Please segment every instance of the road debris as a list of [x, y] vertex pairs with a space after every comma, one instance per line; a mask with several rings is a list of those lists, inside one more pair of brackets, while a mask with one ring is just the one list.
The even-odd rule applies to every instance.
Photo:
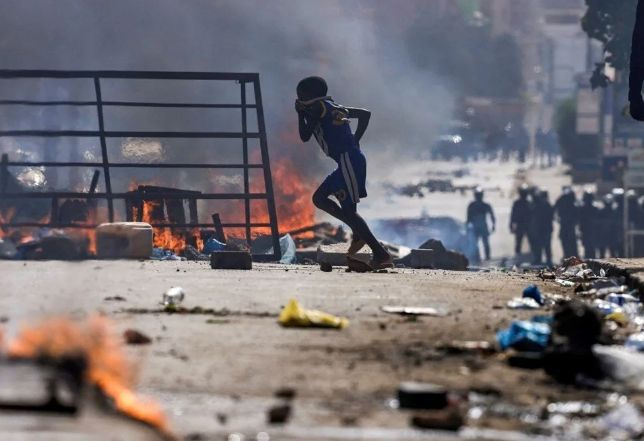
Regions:
[[525, 298], [529, 298], [535, 300], [539, 305], [543, 305], [544, 303], [543, 297], [541, 293], [541, 292], [537, 286], [533, 284], [534, 285], [530, 285], [523, 290], [522, 297]]
[[211, 267], [213, 269], [244, 270], [252, 270], [252, 258], [249, 251], [225, 251], [218, 251], [211, 253], [210, 257]]
[[513, 321], [508, 329], [499, 331], [496, 336], [499, 345], [502, 350], [512, 348], [520, 351], [533, 352], [539, 352], [545, 349], [548, 344], [551, 332], [549, 324], [532, 321]]
[[411, 417], [410, 424], [416, 428], [425, 429], [456, 431], [460, 429], [464, 424], [464, 417], [462, 411], [456, 406], [450, 406], [445, 409], [430, 411], [426, 411], [416, 414]]
[[126, 343], [130, 345], [144, 345], [149, 344], [153, 341], [151, 338], [141, 332], [134, 329], [128, 329], [124, 331], [123, 336]]
[[173, 309], [180, 305], [183, 301], [185, 297], [185, 293], [182, 287], [172, 287], [166, 291], [163, 295], [161, 304], [167, 309]]
[[462, 341], [456, 340], [445, 344], [441, 344], [437, 346], [437, 349], [449, 354], [458, 354], [475, 353], [486, 355], [494, 354], [497, 351], [494, 345], [487, 341]]
[[532, 298], [520, 297], [516, 297], [511, 300], [507, 302], [507, 307], [511, 309], [540, 309], [542, 306], [537, 301]]
[[397, 397], [399, 408], [410, 409], [443, 409], [448, 406], [448, 394], [447, 389], [439, 385], [430, 383], [410, 382], [403, 382], [398, 386]]
[[327, 313], [315, 310], [304, 309], [295, 299], [291, 299], [288, 303], [282, 310], [278, 318], [278, 322], [285, 327], [316, 327], [342, 329], [347, 327], [349, 323], [348, 319], [341, 317], [337, 317]]
[[625, 343], [625, 347], [639, 351], [644, 353], [644, 331], [639, 333], [630, 335], [627, 339]]
[[432, 316], [443, 317], [448, 315], [448, 311], [442, 308], [428, 307], [399, 306], [382, 306], [381, 309], [384, 312], [392, 314], [415, 316], [424, 316], [422, 315]]
[[282, 387], [275, 391], [274, 395], [276, 398], [280, 398], [286, 400], [292, 400], [296, 397], [297, 393], [296, 389], [295, 389], [291, 387]]
[[272, 407], [268, 409], [267, 416], [267, 422], [274, 425], [279, 424], [283, 424], [287, 423], [291, 416], [292, 408], [290, 404], [280, 404]]

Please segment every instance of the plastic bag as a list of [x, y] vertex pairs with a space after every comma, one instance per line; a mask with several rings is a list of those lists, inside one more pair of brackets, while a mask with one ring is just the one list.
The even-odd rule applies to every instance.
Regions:
[[317, 327], [343, 329], [349, 325], [348, 319], [341, 317], [337, 317], [321, 311], [304, 309], [295, 299], [291, 299], [281, 312], [277, 321], [284, 327]]
[[513, 321], [508, 329], [499, 331], [496, 336], [500, 347], [503, 350], [510, 348], [516, 349], [520, 351], [533, 352], [538, 352], [543, 351], [548, 344], [551, 332], [549, 324], [529, 321]]

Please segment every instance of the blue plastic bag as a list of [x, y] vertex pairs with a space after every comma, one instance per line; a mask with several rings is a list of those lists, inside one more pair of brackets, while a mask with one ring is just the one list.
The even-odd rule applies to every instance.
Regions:
[[531, 298], [535, 300], [539, 305], [543, 305], [544, 303], [542, 295], [539, 289], [536, 285], [530, 285], [524, 289], [523, 293], [523, 297], [526, 298]]
[[223, 250], [225, 248], [226, 244], [222, 243], [211, 237], [206, 242], [202, 251], [201, 252], [208, 255], [214, 252]]
[[521, 351], [532, 352], [541, 352], [548, 344], [550, 338], [551, 330], [550, 325], [543, 323], [528, 321], [513, 321], [508, 329], [499, 331], [496, 336], [498, 342], [501, 349], [504, 350], [511, 348]]

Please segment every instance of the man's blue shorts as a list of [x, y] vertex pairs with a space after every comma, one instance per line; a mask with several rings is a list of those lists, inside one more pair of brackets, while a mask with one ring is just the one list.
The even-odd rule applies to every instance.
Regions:
[[352, 149], [349, 151], [341, 154], [338, 160], [338, 168], [328, 176], [319, 187], [319, 191], [326, 195], [334, 194], [344, 211], [356, 212], [356, 204], [363, 198], [367, 196], [366, 185], [366, 158], [359, 149]]

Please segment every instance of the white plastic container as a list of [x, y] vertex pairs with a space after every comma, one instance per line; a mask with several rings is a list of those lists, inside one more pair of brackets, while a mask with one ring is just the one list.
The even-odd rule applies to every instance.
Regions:
[[109, 259], [126, 258], [146, 259], [150, 257], [152, 253], [153, 241], [153, 231], [150, 224], [142, 222], [118, 222], [114, 223], [103, 223], [96, 228], [96, 237], [97, 257]]

